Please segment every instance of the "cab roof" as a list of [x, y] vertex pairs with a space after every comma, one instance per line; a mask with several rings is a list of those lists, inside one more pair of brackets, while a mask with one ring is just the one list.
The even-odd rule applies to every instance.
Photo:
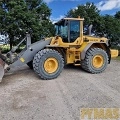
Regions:
[[77, 17], [79, 18], [64, 18], [62, 19], [69, 20], [76, 20], [83, 21], [85, 19], [83, 18]]
[[83, 18], [77, 17], [79, 18], [64, 18], [55, 23], [56, 24], [58, 24], [65, 20], [75, 20], [84, 21], [84, 18]]

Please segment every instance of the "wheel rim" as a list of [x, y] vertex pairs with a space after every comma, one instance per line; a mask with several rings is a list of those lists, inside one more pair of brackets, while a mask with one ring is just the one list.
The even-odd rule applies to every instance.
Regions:
[[44, 66], [44, 68], [47, 73], [53, 73], [57, 70], [58, 66], [58, 61], [54, 58], [49, 58], [45, 61]]
[[98, 68], [102, 67], [104, 63], [104, 59], [102, 55], [97, 55], [93, 57], [93, 62], [92, 62], [94, 67], [97, 68]]

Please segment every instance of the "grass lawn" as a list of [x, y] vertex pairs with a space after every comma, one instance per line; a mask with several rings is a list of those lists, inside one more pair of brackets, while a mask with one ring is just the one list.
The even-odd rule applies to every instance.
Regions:
[[5, 53], [9, 51], [10, 49], [10, 45], [8, 44], [4, 45], [1, 45], [0, 48], [2, 49], [2, 53]]
[[[6, 45], [1, 45], [0, 48], [2, 49], [2, 53], [6, 53], [10, 51], [10, 45], [8, 44]], [[25, 46], [23, 45], [21, 46], [15, 51], [19, 53], [22, 49], [24, 49]]]
[[113, 58], [113, 60], [119, 60], [120, 62], [120, 56], [116, 57], [118, 58]]

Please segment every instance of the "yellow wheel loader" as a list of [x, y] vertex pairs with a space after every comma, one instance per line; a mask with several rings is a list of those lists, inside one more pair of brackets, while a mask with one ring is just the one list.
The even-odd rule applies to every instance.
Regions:
[[[44, 39], [32, 44], [31, 43], [31, 39], [30, 34], [27, 34], [25, 38], [15, 47], [9, 52], [8, 52], [6, 56], [6, 61], [5, 58], [1, 56], [0, 62], [1, 66], [0, 71], [1, 69], [1, 76], [3, 75], [4, 63], [5, 61], [6, 63], [9, 58], [9, 61], [8, 66], [5, 71], [9, 71], [11, 67], [21, 66], [25, 64], [26, 64], [31, 68], [43, 79], [47, 80], [57, 78], [60, 74], [65, 65], [69, 64], [73, 64], [77, 66], [79, 65], [86, 71], [95, 74], [100, 73], [104, 71], [111, 60], [111, 57], [115, 57], [119, 55], [117, 50], [112, 50], [109, 48], [110, 44], [108, 39], [104, 37], [97, 37], [83, 34], [83, 25], [84, 19], [82, 18], [64, 18], [56, 23], [55, 22], [56, 30], [56, 36], [54, 37]], [[21, 43], [25, 41], [26, 41], [26, 47], [14, 58], [13, 59], [13, 55], [16, 50], [21, 44]]]

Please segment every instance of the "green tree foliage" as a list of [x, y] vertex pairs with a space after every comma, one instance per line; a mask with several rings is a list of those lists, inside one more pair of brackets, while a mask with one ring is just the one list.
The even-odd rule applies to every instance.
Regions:
[[26, 32], [30, 30], [31, 32], [32, 30], [32, 42], [34, 42], [38, 40], [40, 40], [41, 37], [46, 36], [46, 37], [51, 36], [54, 34], [54, 26], [50, 20], [49, 21], [50, 14], [51, 16], [51, 11], [45, 3], [41, 0], [4, 0], [0, 2], [0, 31], [5, 31], [9, 34], [10, 38], [10, 43], [14, 43], [13, 42], [14, 37], [20, 37], [21, 35], [22, 39], [24, 37]]
[[113, 16], [109, 15], [105, 15], [104, 17], [103, 15], [104, 22], [103, 26], [104, 24], [104, 33], [107, 35], [108, 39], [109, 37], [112, 43], [117, 45], [120, 41], [120, 20], [116, 18]]
[[120, 11], [118, 11], [117, 13], [116, 11], [115, 18], [120, 19]]
[[100, 18], [99, 12], [100, 12], [94, 4], [94, 3], [87, 2], [85, 5], [78, 5], [75, 9], [71, 9], [70, 12], [69, 10], [66, 16], [69, 17], [76, 17], [80, 16], [80, 17], [85, 19], [84, 24], [85, 25], [87, 25], [91, 23], [94, 24], [98, 23]]

